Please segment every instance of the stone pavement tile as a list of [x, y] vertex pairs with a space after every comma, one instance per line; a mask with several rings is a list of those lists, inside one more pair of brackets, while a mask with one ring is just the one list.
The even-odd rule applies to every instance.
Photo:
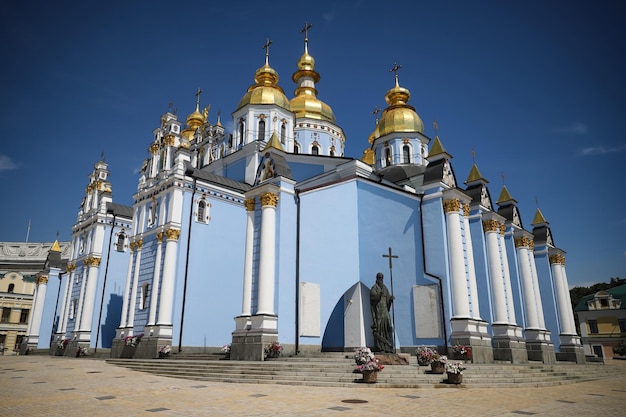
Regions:
[[346, 388], [329, 388], [266, 384], [222, 383], [177, 379], [152, 375], [110, 365], [103, 361], [86, 358], [64, 358], [33, 355], [26, 356], [0, 357], [0, 416], [58, 416], [62, 417], [87, 416], [224, 416], [228, 417], [283, 416], [354, 416], [365, 417], [385, 415], [394, 416], [520, 416], [600, 415], [606, 417], [626, 415], [626, 360], [623, 372], [603, 380], [541, 388], [518, 388], [474, 389], [470, 387], [455, 389], [393, 389], [357, 386]]

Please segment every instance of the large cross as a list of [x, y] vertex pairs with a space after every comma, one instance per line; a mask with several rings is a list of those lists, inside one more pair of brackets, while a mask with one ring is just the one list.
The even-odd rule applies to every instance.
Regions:
[[376, 123], [378, 123], [378, 116], [381, 111], [377, 106], [376, 106], [373, 112], [371, 113], [374, 114], [376, 119]]
[[392, 69], [390, 69], [390, 72], [394, 72], [395, 74], [395, 80], [397, 86], [398, 84], [398, 71], [401, 67], [401, 65], [399, 65], [396, 63], [394, 63], [394, 65]]
[[265, 43], [262, 48], [266, 50], [265, 54], [266, 58], [266, 64], [268, 64], [269, 54], [269, 47], [272, 43], [272, 41], [268, 38], [267, 38]]
[[199, 106], [200, 98], [200, 94], [201, 96], [202, 91], [199, 87], [196, 92], [195, 95], [197, 98], [196, 102], [197, 106]]
[[[382, 256], [389, 259], [390, 280], [391, 296], [394, 296], [393, 286], [392, 265], [392, 261], [394, 258], [398, 259], [398, 256], [392, 254], [392, 249], [390, 246], [388, 249], [388, 254], [383, 254]], [[392, 317], [392, 324], [393, 328], [392, 333], [392, 345], [395, 352], [395, 307], [394, 309], [395, 303], [392, 303], [391, 307]]]
[[304, 27], [301, 31], [301, 33], [305, 33], [305, 41], [309, 40], [308, 39], [308, 31], [312, 26], [313, 25], [305, 21], [305, 25]]

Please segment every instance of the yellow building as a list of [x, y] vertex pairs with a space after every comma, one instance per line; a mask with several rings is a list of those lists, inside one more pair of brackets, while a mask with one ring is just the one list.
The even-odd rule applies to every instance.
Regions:
[[39, 276], [46, 266], [46, 261], [51, 248], [56, 244], [61, 252], [61, 258], [65, 265], [69, 256], [69, 242], [39, 243], [15, 242], [0, 242], [0, 346], [2, 354], [14, 354], [18, 351], [21, 344], [28, 332], [28, 326], [32, 319], [33, 303], [33, 297]]
[[626, 284], [583, 297], [574, 310], [579, 319], [581, 336], [585, 354], [605, 358], [610, 358], [614, 357], [613, 348], [617, 347], [622, 343], [626, 344], [626, 290]]

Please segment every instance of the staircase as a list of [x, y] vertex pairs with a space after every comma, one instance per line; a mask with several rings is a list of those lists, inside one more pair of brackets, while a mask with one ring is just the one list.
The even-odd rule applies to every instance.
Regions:
[[467, 369], [463, 373], [463, 383], [459, 385], [445, 384], [446, 374], [429, 374], [430, 368], [417, 366], [415, 357], [411, 357], [412, 363], [408, 365], [386, 365], [384, 370], [378, 373], [378, 384], [360, 384], [361, 375], [353, 372], [355, 366], [351, 355], [344, 353], [323, 353], [293, 357], [283, 357], [262, 362], [255, 362], [223, 360], [224, 356], [219, 354], [197, 355], [148, 360], [138, 359], [108, 359], [107, 363], [167, 377], [216, 382], [280, 384], [329, 387], [424, 388], [457, 388], [461, 387], [484, 388], [509, 387], [540, 387], [566, 384], [608, 378], [615, 372], [620, 372], [615, 365], [561, 363], [550, 365], [535, 363], [521, 365], [509, 364], [467, 364]]

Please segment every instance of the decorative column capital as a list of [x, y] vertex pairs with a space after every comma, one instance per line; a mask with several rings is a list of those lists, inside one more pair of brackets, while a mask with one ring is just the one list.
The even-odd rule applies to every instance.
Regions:
[[255, 199], [253, 198], [249, 198], [244, 200], [244, 204], [246, 209], [246, 211], [254, 211], [255, 207]]
[[447, 213], [453, 212], [457, 212], [459, 211], [461, 207], [461, 203], [459, 199], [455, 198], [453, 199], [444, 200], [443, 203], [444, 212]]
[[164, 232], [161, 231], [156, 233], [156, 238], [159, 243], [162, 243], [164, 235]]
[[515, 238], [514, 243], [515, 241], [515, 246], [516, 248], [525, 247], [530, 248], [533, 244], [533, 240], [527, 237], [518, 237], [520, 238]]
[[101, 258], [93, 256], [85, 259], [83, 262], [85, 266], [90, 266], [97, 267], [100, 265], [101, 259]]
[[270, 192], [263, 192], [265, 193], [261, 193], [260, 198], [262, 207], [263, 206], [271, 206], [276, 207], [278, 202], [279, 197], [278, 194]]
[[69, 273], [74, 272], [76, 268], [76, 263], [74, 262], [70, 262], [72, 263], [68, 263], [66, 267], [66, 271]]
[[485, 233], [492, 232], [499, 232], [501, 224], [496, 220], [494, 219], [488, 219], [490, 220], [485, 220], [481, 223], [483, 223], [483, 230]]
[[550, 264], [558, 264], [565, 265], [565, 257], [561, 254], [557, 254], [550, 256], [549, 259]]
[[36, 278], [36, 284], [47, 284], [48, 282], [49, 277], [46, 275], [42, 275]]
[[175, 139], [174, 135], [170, 134], [164, 138], [164, 144], [167, 146], [174, 146], [175, 144]]
[[166, 239], [169, 240], [174, 240], [174, 241], [178, 240], [181, 232], [179, 229], [175, 229], [171, 228], [165, 231]]
[[506, 225], [503, 223], [501, 223], [500, 226], [500, 234], [503, 235], [505, 234], [506, 229]]
[[466, 203], [464, 204], [462, 204], [463, 212], [464, 216], [467, 217], [469, 216], [470, 212], [470, 205]]
[[159, 149], [159, 145], [157, 143], [153, 143], [149, 148], [150, 153], [153, 155], [157, 154]]

